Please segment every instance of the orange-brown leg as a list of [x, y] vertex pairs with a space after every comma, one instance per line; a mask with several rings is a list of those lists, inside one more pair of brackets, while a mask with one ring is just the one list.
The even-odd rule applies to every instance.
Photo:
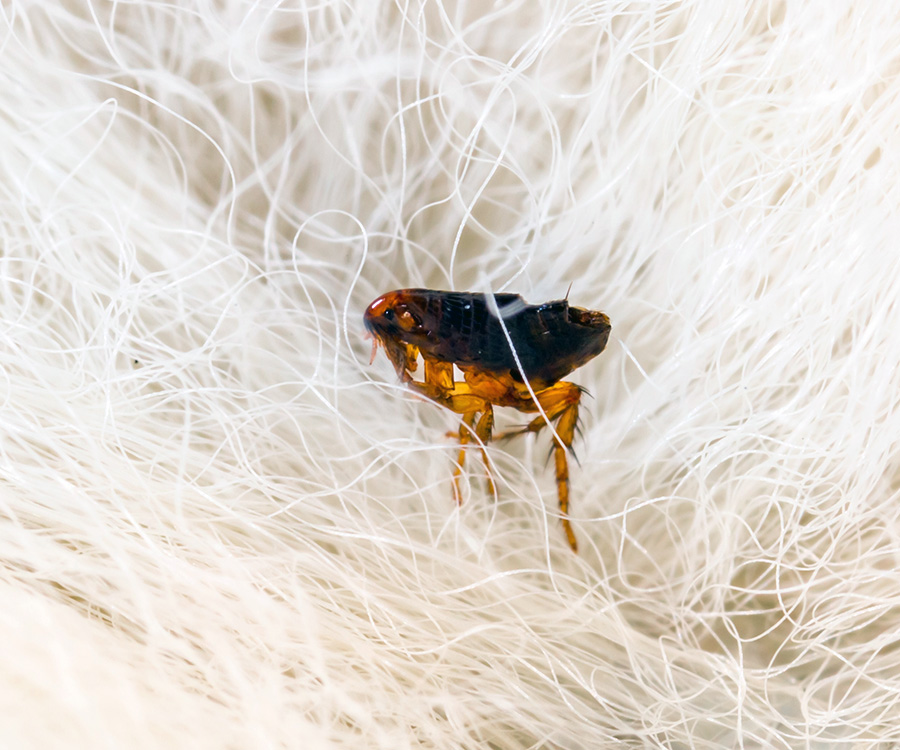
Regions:
[[548, 423], [558, 419], [555, 432], [559, 439], [554, 438], [555, 469], [561, 522], [569, 544], [572, 550], [577, 552], [577, 541], [568, 518], [569, 502], [569, 475], [567, 453], [571, 449], [578, 418], [578, 408], [582, 390], [574, 384], [566, 382], [560, 382], [534, 394], [546, 416], [539, 416], [518, 432], [538, 432]]
[[424, 381], [446, 393], [448, 393], [454, 389], [455, 384], [453, 380], [453, 367], [452, 363], [447, 363], [425, 359]]
[[412, 390], [429, 399], [448, 406], [447, 398], [456, 385], [453, 380], [453, 367], [451, 363], [445, 363], [425, 359], [424, 376], [423, 382], [412, 380], [408, 374], [406, 383]]
[[[490, 463], [485, 447], [492, 440], [493, 416], [493, 408], [490, 403], [473, 396], [457, 394], [448, 398], [448, 405], [451, 409], [455, 406], [471, 405], [475, 398], [480, 402], [479, 410], [468, 411], [463, 414], [463, 420], [458, 433], [460, 448], [453, 476], [453, 493], [457, 504], [461, 504], [462, 498], [459, 486], [459, 481], [465, 458], [466, 446], [470, 441], [473, 434], [477, 437], [481, 444], [480, 449], [485, 469], [487, 489], [489, 494], [495, 495], [495, 487], [491, 473]], [[478, 411], [482, 412], [476, 424], [475, 419]]]
[[456, 464], [453, 474], [453, 494], [457, 505], [462, 505], [462, 497], [459, 485], [460, 476], [462, 471], [466, 453], [465, 447], [469, 441], [472, 434], [477, 412], [473, 411], [463, 415], [462, 423], [460, 426], [458, 436], [460, 447]]
[[463, 420], [458, 433], [460, 448], [453, 476], [453, 493], [457, 504], [461, 504], [462, 498], [459, 486], [459, 480], [463, 467], [467, 445], [470, 441], [472, 433], [476, 436], [481, 444], [480, 448], [485, 469], [487, 490], [489, 494], [495, 495], [495, 487], [491, 473], [490, 463], [485, 447], [491, 440], [493, 423], [493, 408], [489, 403], [485, 403], [483, 412], [476, 425], [475, 420], [477, 412], [468, 412], [463, 415]]
[[[458, 433], [460, 448], [453, 476], [453, 495], [457, 504], [461, 504], [462, 500], [459, 484], [465, 458], [465, 448], [474, 433], [481, 442], [481, 451], [487, 475], [488, 491], [494, 495], [494, 485], [491, 477], [489, 461], [484, 446], [491, 441], [493, 424], [493, 408], [490, 402], [484, 398], [474, 394], [468, 384], [453, 382], [453, 364], [429, 360], [425, 360], [424, 382], [410, 381], [409, 386], [422, 395], [443, 405], [462, 416], [462, 421]], [[476, 417], [480, 412], [481, 416], [476, 423]]]
[[577, 541], [568, 518], [569, 502], [569, 474], [567, 456], [567, 452], [571, 449], [578, 417], [578, 406], [581, 394], [580, 388], [575, 387], [567, 394], [567, 398], [572, 399], [562, 412], [557, 425], [557, 433], [563, 445], [557, 443], [554, 447], [556, 476], [561, 522], [569, 544], [573, 551], [577, 553]]
[[495, 495], [495, 486], [492, 478], [490, 465], [487, 453], [485, 447], [491, 440], [494, 420], [493, 407], [488, 402], [484, 411], [475, 428], [476, 434], [481, 443], [481, 453], [485, 469], [487, 490], [489, 494]]

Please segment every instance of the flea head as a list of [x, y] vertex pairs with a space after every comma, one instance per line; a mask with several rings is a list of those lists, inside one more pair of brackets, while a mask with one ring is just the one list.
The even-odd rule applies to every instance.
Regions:
[[406, 371], [415, 371], [419, 348], [428, 337], [428, 328], [422, 323], [425, 316], [425, 304], [415, 290], [398, 290], [381, 295], [369, 305], [364, 314], [364, 325], [373, 338], [373, 359], [377, 346], [381, 345], [401, 376]]
[[388, 341], [402, 342], [415, 344], [417, 338], [427, 334], [423, 321], [425, 314], [425, 306], [414, 290], [398, 290], [380, 296], [367, 307], [364, 316], [364, 322], [368, 331], [385, 346]]

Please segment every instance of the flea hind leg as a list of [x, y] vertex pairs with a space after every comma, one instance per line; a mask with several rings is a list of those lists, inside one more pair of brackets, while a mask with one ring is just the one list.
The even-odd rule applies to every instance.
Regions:
[[541, 416], [532, 421], [523, 431], [537, 432], [549, 422], [557, 419], [556, 432], [558, 439], [554, 440], [555, 467], [561, 523], [571, 549], [577, 553], [577, 541], [568, 518], [569, 502], [569, 474], [567, 452], [571, 450], [578, 419], [578, 408], [582, 391], [580, 387], [572, 383], [563, 381], [534, 394], [547, 417]]
[[[529, 433], [538, 433], [557, 418], [574, 402], [576, 409], [576, 425], [577, 423], [577, 405], [580, 401], [580, 396], [584, 389], [574, 384], [563, 381], [543, 390], [538, 391], [535, 395], [544, 413], [536, 417], [525, 425], [508, 430], [496, 435], [496, 439], [503, 440]], [[538, 410], [528, 394], [527, 407], [517, 406], [520, 411], [528, 411], [533, 412]], [[542, 398], [543, 394], [547, 394], [547, 398]]]

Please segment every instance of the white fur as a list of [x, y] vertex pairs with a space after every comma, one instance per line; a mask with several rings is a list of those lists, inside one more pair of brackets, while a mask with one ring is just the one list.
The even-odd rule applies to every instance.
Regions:
[[[900, 178], [899, 17], [890, 3], [719, 3], [387, 2], [13, 3], [3, 6], [0, 142], [0, 571], [0, 743], [5, 747], [359, 748], [868, 747], [899, 738], [900, 390]], [[531, 303], [565, 296], [575, 305], [607, 311], [614, 326], [609, 349], [571, 378], [588, 389], [572, 476], [572, 519], [582, 552], [570, 553], [559, 525], [547, 435], [491, 445], [498, 497], [487, 496], [477, 449], [469, 454], [460, 509], [451, 503], [454, 416], [410, 396], [381, 353], [370, 368], [360, 313], [378, 293], [403, 286], [522, 292]]]

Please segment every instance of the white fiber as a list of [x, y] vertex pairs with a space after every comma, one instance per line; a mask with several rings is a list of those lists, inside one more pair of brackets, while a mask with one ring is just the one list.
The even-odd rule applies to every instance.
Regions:
[[[744, 748], [889, 750], [900, 743], [900, 14], [891, 3], [819, 2], [444, 2], [147, 2], [10, 0], [0, 10], [0, 748], [255, 748], [451, 749]], [[467, 454], [459, 508], [451, 493], [459, 417], [411, 395], [380, 352], [371, 367], [361, 312], [380, 293], [404, 287], [521, 293], [532, 304], [565, 297], [574, 305], [608, 313], [614, 329], [607, 350], [570, 378], [587, 389], [572, 469], [572, 523], [581, 551], [571, 553], [559, 522], [549, 431], [490, 445], [497, 496], [487, 493], [477, 445]], [[528, 418], [499, 410], [498, 432]]]

